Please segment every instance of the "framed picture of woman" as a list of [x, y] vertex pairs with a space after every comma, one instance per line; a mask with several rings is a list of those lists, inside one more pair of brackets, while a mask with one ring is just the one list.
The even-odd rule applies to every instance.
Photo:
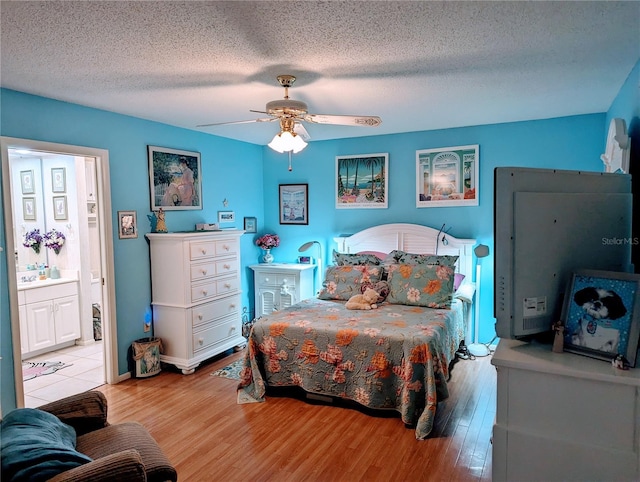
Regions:
[[161, 206], [164, 211], [175, 210], [193, 210], [202, 209], [201, 170], [201, 164], [200, 153], [148, 145], [148, 155], [150, 179], [151, 210], [154, 211]]

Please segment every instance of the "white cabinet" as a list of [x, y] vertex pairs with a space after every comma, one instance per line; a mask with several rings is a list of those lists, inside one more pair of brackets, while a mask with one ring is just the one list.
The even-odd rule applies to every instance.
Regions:
[[77, 281], [25, 289], [19, 293], [19, 304], [24, 301], [19, 307], [21, 331], [22, 356], [26, 358], [64, 346], [72, 345], [80, 336], [80, 316]]
[[255, 308], [256, 317], [267, 315], [275, 311], [286, 308], [302, 300], [313, 297], [314, 273], [315, 265], [309, 264], [277, 263], [265, 264], [251, 265], [250, 267], [254, 272]]
[[160, 359], [181, 369], [184, 374], [191, 374], [201, 362], [228, 349], [246, 345], [246, 340], [241, 335], [241, 307], [240, 290], [241, 272], [239, 239], [244, 231], [227, 230], [212, 232], [168, 233], [152, 233], [146, 235], [150, 242], [151, 258], [153, 320], [154, 335], [162, 339], [163, 349]]
[[552, 353], [550, 345], [501, 340], [491, 361], [497, 368], [497, 410], [493, 433], [492, 478], [493, 482], [508, 481], [599, 481], [640, 481], [640, 369], [618, 370], [608, 362], [570, 353]]

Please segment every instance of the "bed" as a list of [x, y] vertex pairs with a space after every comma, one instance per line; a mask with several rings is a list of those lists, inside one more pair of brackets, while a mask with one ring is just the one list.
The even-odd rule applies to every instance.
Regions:
[[[451, 364], [469, 329], [474, 287], [472, 280], [474, 239], [457, 239], [442, 230], [412, 224], [387, 224], [366, 229], [356, 234], [335, 237], [337, 264], [327, 267], [323, 289], [318, 296], [256, 320], [251, 329], [238, 388], [238, 404], [264, 401], [270, 387], [299, 387], [311, 396], [329, 397], [349, 400], [371, 409], [398, 411], [405, 425], [415, 428], [416, 439], [425, 439], [432, 431], [437, 404], [448, 397], [447, 381]], [[362, 289], [361, 284], [384, 285], [390, 290], [385, 301], [372, 310], [346, 310], [345, 303], [351, 293]], [[415, 278], [423, 289], [412, 291]], [[453, 282], [460, 282], [458, 289], [453, 291]], [[373, 257], [384, 261], [377, 264]]]

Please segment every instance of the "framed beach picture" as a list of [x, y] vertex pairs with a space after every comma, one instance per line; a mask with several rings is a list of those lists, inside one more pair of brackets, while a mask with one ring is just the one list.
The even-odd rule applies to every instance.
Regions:
[[479, 204], [479, 146], [475, 145], [420, 150], [416, 151], [416, 207], [476, 206]]
[[52, 192], [57, 193], [62, 193], [66, 192], [66, 171], [64, 167], [60, 168], [51, 168], [52, 186]]
[[336, 209], [369, 208], [388, 208], [388, 153], [371, 154], [343, 156], [336, 156]]
[[65, 220], [68, 218], [67, 205], [67, 196], [53, 196], [54, 220]]
[[23, 219], [26, 221], [36, 221], [36, 206], [34, 197], [25, 197], [22, 199], [23, 203]]
[[151, 209], [154, 211], [161, 206], [165, 211], [174, 210], [195, 210], [202, 209], [201, 164], [200, 153], [166, 148], [148, 145]]
[[120, 239], [129, 239], [138, 237], [138, 233], [137, 218], [136, 211], [118, 211], [118, 233]]
[[562, 315], [564, 346], [565, 351], [610, 361], [619, 356], [625, 357], [631, 367], [635, 367], [640, 331], [640, 275], [628, 273], [592, 270], [583, 270], [573, 273], [565, 297]]
[[289, 224], [308, 225], [308, 184], [279, 184], [279, 220], [280, 224]]
[[34, 174], [33, 170], [26, 170], [24, 171], [20, 171], [20, 175], [21, 185], [22, 194], [35, 194], [35, 185]]
[[230, 223], [235, 222], [235, 213], [232, 211], [218, 211], [218, 223]]

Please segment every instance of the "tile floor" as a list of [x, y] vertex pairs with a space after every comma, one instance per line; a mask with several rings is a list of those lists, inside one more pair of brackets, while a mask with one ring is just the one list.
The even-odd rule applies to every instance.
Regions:
[[25, 402], [25, 407], [34, 408], [47, 403], [53, 401], [100, 386], [105, 383], [102, 340], [90, 345], [69, 347], [34, 357], [23, 361], [47, 361], [54, 362], [59, 361], [70, 365], [51, 374], [40, 376], [24, 382]]

